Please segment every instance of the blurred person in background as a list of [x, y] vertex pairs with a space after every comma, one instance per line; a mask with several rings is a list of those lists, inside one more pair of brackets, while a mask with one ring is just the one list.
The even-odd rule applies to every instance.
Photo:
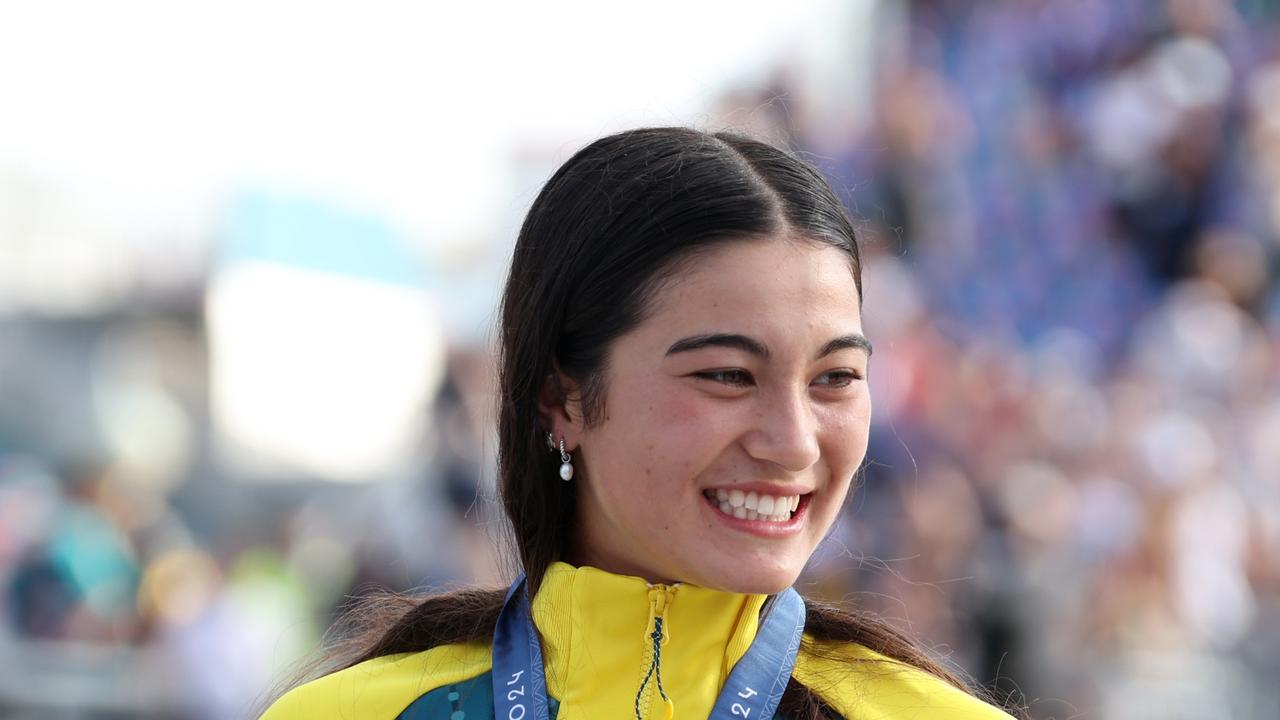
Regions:
[[423, 598], [404, 596], [357, 608], [349, 620], [362, 630], [333, 653], [334, 671], [288, 692], [265, 713], [269, 720], [320, 718], [663, 717], [905, 718], [996, 718], [1009, 716], [978, 699], [961, 679], [875, 615], [802, 599], [791, 586], [840, 512], [865, 453], [871, 413], [867, 379], [871, 348], [861, 328], [861, 260], [852, 228], [839, 202], [817, 172], [784, 151], [740, 136], [666, 127], [625, 132], [593, 142], [568, 160], [543, 187], [520, 231], [502, 305], [499, 446], [501, 494], [523, 573], [508, 590], [467, 589]]

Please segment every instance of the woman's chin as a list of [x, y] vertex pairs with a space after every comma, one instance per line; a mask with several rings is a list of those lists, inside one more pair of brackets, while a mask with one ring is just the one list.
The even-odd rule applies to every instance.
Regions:
[[693, 583], [709, 588], [735, 593], [772, 595], [782, 591], [794, 584], [800, 573], [801, 567], [791, 568], [785, 567], [763, 568], [758, 567], [746, 572], [741, 567], [730, 570], [707, 573], [701, 582]]

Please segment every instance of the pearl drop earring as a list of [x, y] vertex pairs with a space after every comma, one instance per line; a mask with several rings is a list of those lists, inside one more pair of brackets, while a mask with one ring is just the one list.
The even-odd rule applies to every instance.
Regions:
[[561, 479], [567, 482], [571, 480], [574, 473], [574, 469], [571, 463], [571, 455], [565, 450], [563, 437], [561, 439], [559, 445], [560, 454], [562, 463], [560, 467], [559, 472]]

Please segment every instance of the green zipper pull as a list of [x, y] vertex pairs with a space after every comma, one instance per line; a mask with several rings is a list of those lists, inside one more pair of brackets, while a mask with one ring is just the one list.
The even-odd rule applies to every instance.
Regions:
[[[650, 611], [650, 616], [645, 633], [647, 639], [655, 628], [657, 621], [664, 618], [666, 610], [674, 593], [674, 589], [664, 585], [654, 585], [649, 589]], [[663, 634], [663, 645], [667, 640], [668, 632], [664, 627]], [[665, 626], [665, 621], [661, 624]]]
[[647, 651], [651, 658], [646, 674], [636, 695], [635, 709], [637, 720], [644, 720], [641, 711], [641, 701], [650, 678], [656, 676], [656, 686], [664, 704], [663, 720], [674, 720], [674, 703], [663, 688], [661, 676], [661, 647], [671, 638], [665, 620], [665, 613], [676, 588], [663, 585], [653, 585], [649, 590], [650, 616], [646, 629], [646, 641], [652, 645]]

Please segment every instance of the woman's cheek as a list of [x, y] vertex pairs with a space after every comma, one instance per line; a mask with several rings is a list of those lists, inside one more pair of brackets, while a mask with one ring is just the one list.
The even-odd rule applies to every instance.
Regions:
[[822, 424], [823, 432], [826, 440], [824, 444], [829, 450], [829, 456], [839, 457], [844, 462], [851, 462], [855, 465], [860, 464], [868, 445], [871, 407], [868, 398], [860, 397], [851, 400], [847, 403], [830, 408]]
[[678, 380], [674, 380], [648, 386], [635, 400], [635, 405], [644, 409], [647, 426], [665, 436], [678, 435], [695, 428], [701, 423], [707, 420], [711, 410], [711, 403], [704, 397]]
[[656, 433], [655, 456], [662, 458], [662, 463], [673, 474], [685, 479], [698, 476], [723, 452], [732, 439], [734, 411], [722, 400], [686, 390], [682, 392], [666, 392], [652, 399], [654, 411], [650, 418], [650, 426]]

